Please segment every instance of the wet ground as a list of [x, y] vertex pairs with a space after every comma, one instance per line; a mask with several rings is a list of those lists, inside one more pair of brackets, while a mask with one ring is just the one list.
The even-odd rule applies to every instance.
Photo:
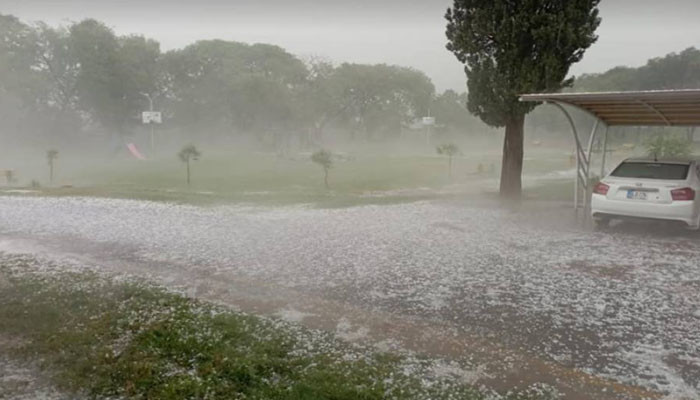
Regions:
[[541, 382], [556, 386], [568, 399], [634, 399], [645, 398], [700, 399], [700, 236], [671, 228], [626, 225], [595, 233], [577, 226], [569, 209], [559, 204], [527, 205], [517, 211], [482, 204], [437, 202], [338, 209], [222, 207], [206, 208], [114, 199], [0, 197], [0, 251], [33, 252], [64, 257], [114, 273], [138, 274], [198, 296], [250, 311], [297, 321], [311, 327], [332, 330], [345, 339], [375, 343], [380, 348], [406, 350], [455, 359], [470, 367], [463, 378], [501, 390]]
[[37, 365], [19, 362], [5, 355], [10, 352], [19, 345], [15, 340], [0, 336], [0, 399], [5, 400], [61, 400], [70, 398], [47, 382], [50, 382]]

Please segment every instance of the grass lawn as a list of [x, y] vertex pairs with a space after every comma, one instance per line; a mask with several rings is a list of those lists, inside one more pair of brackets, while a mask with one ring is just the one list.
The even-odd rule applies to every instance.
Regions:
[[[490, 188], [498, 177], [500, 157], [492, 154], [468, 155], [454, 158], [452, 180], [448, 176], [447, 158], [439, 156], [348, 156], [336, 161], [330, 173], [330, 190], [324, 188], [322, 168], [310, 162], [308, 155], [300, 154], [293, 159], [280, 157], [267, 153], [227, 153], [219, 151], [205, 151], [201, 159], [192, 163], [192, 186], [185, 185], [185, 166], [174, 157], [140, 162], [135, 160], [118, 160], [94, 162], [64, 172], [59, 184], [38, 189], [36, 194], [60, 196], [93, 196], [164, 201], [204, 205], [208, 204], [249, 203], [268, 205], [307, 204], [328, 207], [405, 202], [470, 193], [479, 193]], [[525, 174], [539, 174], [568, 168], [568, 159], [564, 153], [549, 153], [527, 159], [525, 163]]]
[[[30, 257], [0, 255], [0, 336], [22, 339], [22, 345], [12, 350], [12, 358], [39, 363], [61, 390], [90, 398], [181, 399], [464, 399], [483, 399], [484, 394], [464, 383], [441, 377], [425, 378], [430, 369], [428, 361], [378, 352], [341, 343], [328, 334], [309, 331], [293, 325], [233, 312], [226, 309], [197, 301], [146, 284], [123, 280], [115, 281], [87, 273], [58, 272]], [[544, 398], [540, 390], [507, 395], [507, 399], [531, 399]]]

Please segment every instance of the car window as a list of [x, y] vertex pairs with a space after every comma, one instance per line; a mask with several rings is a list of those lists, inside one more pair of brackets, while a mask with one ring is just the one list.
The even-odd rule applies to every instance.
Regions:
[[676, 164], [653, 162], [625, 162], [620, 165], [612, 172], [611, 176], [615, 177], [628, 178], [652, 179], [673, 180], [683, 180], [687, 178], [689, 170], [689, 165], [685, 164]]

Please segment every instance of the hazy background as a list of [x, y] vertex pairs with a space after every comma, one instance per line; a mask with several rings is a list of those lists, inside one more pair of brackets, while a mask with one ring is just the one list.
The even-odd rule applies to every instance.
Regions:
[[[232, 0], [182, 1], [160, 0], [143, 1], [137, 0], [0, 0], [0, 13], [12, 14], [26, 21], [43, 20], [53, 25], [78, 21], [89, 16], [105, 22], [119, 34], [137, 33], [159, 40], [164, 51], [182, 47], [199, 39], [219, 38], [227, 40], [276, 44], [299, 56], [324, 56], [335, 62], [387, 63], [414, 67], [427, 73], [439, 90], [449, 89], [464, 90], [465, 80], [461, 66], [444, 47], [444, 11], [452, 2], [448, 0], [427, 0], [412, 2], [396, 0], [356, 0], [351, 2], [336, 0]], [[640, 66], [650, 58], [700, 45], [700, 24], [696, 21], [700, 11], [700, 0], [659, 1], [655, 0], [603, 0], [601, 6], [602, 23], [598, 31], [600, 40], [587, 51], [583, 61], [571, 68], [574, 74], [601, 72], [618, 65]]]
[[[42, 185], [88, 187], [98, 184], [111, 190], [131, 185], [121, 196], [132, 197], [136, 186], [150, 196], [155, 187], [166, 191], [183, 184], [183, 165], [175, 155], [185, 146], [193, 143], [205, 153], [195, 170], [197, 184], [207, 192], [220, 192], [223, 186], [232, 192], [277, 193], [285, 184], [295, 200], [326, 194], [317, 180], [320, 170], [309, 161], [310, 153], [322, 148], [332, 151], [343, 164], [333, 171], [335, 188], [350, 193], [423, 187], [478, 180], [480, 185], [497, 186], [504, 130], [490, 127], [466, 110], [467, 95], [463, 68], [446, 48], [444, 14], [451, 0], [419, 1], [271, 1], [57, 0], [0, 0], [0, 123], [0, 171], [16, 171], [4, 186], [27, 185], [35, 180]], [[578, 78], [570, 91], [599, 91], [700, 88], [700, 1], [602, 0], [599, 39], [571, 69]], [[566, 119], [552, 107], [539, 107], [526, 118], [525, 177], [551, 175], [571, 183], [573, 139]], [[611, 128], [610, 148], [616, 151], [612, 159], [646, 152], [646, 142], [670, 130], [634, 128]], [[448, 161], [436, 153], [437, 145], [454, 144], [460, 148], [453, 178], [446, 170]], [[144, 92], [154, 99], [154, 109], [163, 112], [163, 124], [153, 127], [142, 124], [141, 113], [151, 106]], [[60, 151], [56, 181], [47, 174], [47, 152], [50, 148]], [[589, 132], [594, 122], [586, 114], [573, 112], [581, 132]], [[675, 129], [673, 134], [691, 143], [698, 138], [694, 130]], [[141, 164], [127, 149], [135, 144], [149, 161]], [[435, 126], [423, 126], [421, 116], [435, 117]]]

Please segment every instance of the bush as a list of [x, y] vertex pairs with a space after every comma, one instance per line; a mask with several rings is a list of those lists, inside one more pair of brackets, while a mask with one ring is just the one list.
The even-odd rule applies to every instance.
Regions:
[[692, 151], [692, 143], [686, 139], [670, 136], [660, 135], [646, 143], [647, 152], [649, 156], [657, 158], [680, 157], [686, 157], [691, 155]]

